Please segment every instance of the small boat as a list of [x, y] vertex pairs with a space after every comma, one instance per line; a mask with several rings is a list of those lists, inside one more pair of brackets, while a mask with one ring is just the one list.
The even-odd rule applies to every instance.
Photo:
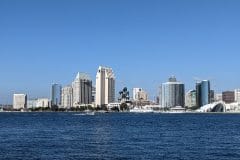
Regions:
[[151, 109], [145, 109], [137, 107], [135, 107], [129, 111], [132, 113], [152, 113], [155, 112]]
[[91, 115], [91, 116], [95, 115], [95, 112], [88, 110], [84, 112], [86, 116], [87, 115]]
[[95, 114], [95, 112], [88, 110], [85, 111], [81, 113], [75, 114], [73, 115], [77, 116], [94, 116]]

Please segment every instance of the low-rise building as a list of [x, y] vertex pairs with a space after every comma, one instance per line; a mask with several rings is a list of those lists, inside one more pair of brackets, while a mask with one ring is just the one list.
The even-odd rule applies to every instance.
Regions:
[[26, 109], [27, 107], [27, 95], [25, 94], [14, 94], [13, 97], [13, 109]]
[[226, 91], [222, 93], [222, 99], [225, 103], [229, 104], [227, 103], [233, 103], [235, 100], [235, 95], [234, 91]]
[[236, 89], [234, 90], [235, 96], [235, 102], [236, 102], [240, 103], [240, 89]]
[[36, 107], [39, 108], [37, 107], [48, 108], [49, 106], [49, 99], [47, 98], [40, 98], [38, 99], [37, 100]]
[[32, 108], [36, 108], [37, 104], [37, 99], [29, 99], [31, 100], [27, 100], [27, 107], [28, 109]]

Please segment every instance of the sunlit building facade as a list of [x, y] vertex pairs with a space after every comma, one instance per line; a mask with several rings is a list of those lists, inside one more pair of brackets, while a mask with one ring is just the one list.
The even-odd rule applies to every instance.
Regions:
[[65, 108], [69, 108], [73, 107], [73, 91], [72, 86], [65, 86], [67, 87], [63, 87], [62, 90], [62, 103], [61, 107]]
[[185, 107], [185, 85], [182, 83], [177, 81], [175, 77], [171, 77], [168, 82], [162, 84], [161, 90], [161, 94], [162, 98], [161, 97], [162, 103], [162, 107], [167, 108], [172, 108], [178, 106]]
[[26, 109], [27, 107], [27, 95], [25, 94], [14, 94], [13, 97], [13, 109]]
[[83, 105], [90, 104], [92, 103], [92, 80], [91, 80], [89, 75], [85, 73], [78, 73], [75, 79], [72, 84], [73, 92], [73, 106], [75, 107]]
[[96, 77], [96, 97], [95, 102], [96, 100], [96, 106], [108, 105], [110, 103], [114, 103], [115, 101], [115, 76], [113, 71], [112, 68], [104, 67], [100, 66], [98, 69]]

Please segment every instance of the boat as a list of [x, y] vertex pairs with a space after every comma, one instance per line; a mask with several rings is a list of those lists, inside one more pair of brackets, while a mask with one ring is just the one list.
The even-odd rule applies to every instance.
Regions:
[[95, 112], [94, 111], [87, 110], [83, 113], [85, 113], [85, 115], [93, 115], [91, 116], [95, 115]]
[[74, 116], [94, 116], [95, 114], [95, 112], [89, 112], [87, 113], [82, 113], [74, 114]]
[[151, 109], [145, 108], [146, 109], [143, 108], [135, 107], [132, 109], [130, 109], [130, 112], [133, 113], [152, 113], [155, 112]]

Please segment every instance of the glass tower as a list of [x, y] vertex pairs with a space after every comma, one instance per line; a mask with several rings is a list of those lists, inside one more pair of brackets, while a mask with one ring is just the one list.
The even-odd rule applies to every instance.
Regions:
[[62, 86], [59, 84], [54, 84], [52, 85], [51, 96], [51, 105], [54, 106], [60, 106], [61, 104], [61, 94]]
[[169, 77], [169, 82], [163, 83], [161, 89], [161, 95], [162, 107], [167, 108], [174, 108], [172, 107], [180, 106], [185, 107], [185, 87], [183, 83], [179, 82], [177, 82], [175, 77], [171, 77], [170, 79]]
[[197, 93], [196, 97], [197, 95], [196, 101], [197, 99], [197, 107], [199, 107], [199, 108], [210, 103], [210, 81], [208, 80], [204, 80], [200, 82], [197, 82], [196, 85], [196, 95]]

